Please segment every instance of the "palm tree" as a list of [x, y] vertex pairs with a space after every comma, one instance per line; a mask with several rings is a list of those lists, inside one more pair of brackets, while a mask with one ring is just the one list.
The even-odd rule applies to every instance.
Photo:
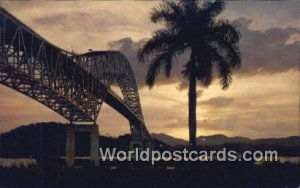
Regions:
[[192, 148], [196, 147], [196, 89], [197, 79], [202, 86], [207, 87], [210, 85], [215, 74], [219, 79], [222, 89], [227, 89], [232, 81], [232, 70], [239, 67], [241, 63], [241, 58], [238, 43], [240, 39], [240, 34], [232, 24], [227, 20], [220, 19], [216, 21], [216, 16], [220, 14], [224, 8], [225, 4], [223, 0], [206, 1], [201, 5], [195, 0], [182, 0], [176, 1], [166, 0], [157, 7], [152, 9], [151, 16], [151, 21], [155, 23], [163, 23], [165, 28], [157, 30], [153, 33], [153, 37], [147, 41], [138, 53], [138, 59], [142, 62], [146, 62], [150, 55], [152, 59], [146, 78], [146, 83], [151, 89], [155, 83], [156, 78], [162, 67], [166, 76], [170, 78], [172, 66], [176, 57], [186, 53], [190, 54], [189, 58], [182, 73], [189, 81], [189, 143]]

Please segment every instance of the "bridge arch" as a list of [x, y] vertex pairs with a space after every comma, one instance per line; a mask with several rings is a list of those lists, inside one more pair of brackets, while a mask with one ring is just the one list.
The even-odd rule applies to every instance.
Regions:
[[[75, 122], [95, 122], [100, 111], [102, 103], [105, 102], [120, 113], [130, 121], [130, 128], [134, 139], [141, 141], [141, 139], [150, 139], [143, 117], [137, 88], [135, 78], [129, 63], [124, 55], [119, 52], [113, 51], [100, 51], [90, 52], [83, 54], [75, 54], [62, 49], [52, 44], [33, 31], [4, 9], [0, 7], [0, 83], [5, 85], [28, 96], [50, 108], [68, 120]], [[115, 94], [109, 87], [115, 83], [120, 87], [123, 97], [123, 99]]]
[[93, 51], [80, 55], [81, 63], [79, 64], [91, 73], [91, 74], [95, 76], [103, 82], [107, 88], [114, 84], [119, 86], [121, 90], [123, 99], [125, 103], [139, 118], [143, 119], [143, 116], [141, 108], [138, 90], [135, 78], [130, 64], [124, 55], [117, 51]]

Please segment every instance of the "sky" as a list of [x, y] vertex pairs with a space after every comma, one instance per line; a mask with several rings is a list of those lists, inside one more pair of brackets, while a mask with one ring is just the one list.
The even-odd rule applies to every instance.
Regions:
[[[228, 90], [222, 90], [216, 79], [209, 88], [197, 87], [197, 136], [203, 135], [224, 134], [228, 136], [245, 136], [251, 138], [284, 137], [296, 135], [300, 136], [299, 109], [299, 94], [300, 32], [300, 1], [228, 1], [224, 12], [218, 18], [228, 19], [236, 25], [242, 36], [239, 46], [242, 54], [242, 67], [238, 70], [234, 71], [233, 82]], [[157, 85], [149, 91], [144, 82], [149, 63], [142, 64], [137, 62], [136, 55], [137, 51], [152, 34], [157, 29], [163, 26], [152, 23], [149, 18], [151, 9], [159, 4], [159, 1], [19, 1], [11, 1], [1, 0], [1, 5], [23, 22], [52, 43], [65, 49], [79, 53], [84, 53], [90, 49], [97, 50], [119, 50], [127, 57], [131, 64], [138, 83], [142, 108], [148, 130], [153, 133], [164, 133], [175, 137], [188, 139], [188, 108], [187, 83], [180, 73], [186, 60], [184, 56], [175, 62], [171, 78], [167, 79], [162, 76], [158, 79]], [[50, 121], [67, 122], [61, 117], [37, 102], [10, 89], [0, 85], [0, 132], [5, 132], [25, 124]], [[129, 133], [129, 126], [127, 120], [104, 103], [97, 121], [100, 134], [116, 136], [122, 134]]]

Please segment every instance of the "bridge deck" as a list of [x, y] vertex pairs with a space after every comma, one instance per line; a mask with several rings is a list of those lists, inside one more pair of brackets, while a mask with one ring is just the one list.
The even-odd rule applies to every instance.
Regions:
[[[0, 7], [0, 83], [12, 88], [36, 100], [71, 121], [82, 122], [95, 122], [97, 118], [103, 102], [105, 102], [129, 120], [134, 129], [145, 137], [150, 138], [147, 130], [145, 126], [139, 100], [136, 83], [130, 66], [126, 59], [121, 53], [109, 51], [95, 52], [89, 52], [81, 55], [70, 52], [54, 45], [46, 40], [4, 9]], [[111, 82], [113, 77], [116, 77], [125, 99], [122, 99], [110, 90], [110, 86], [104, 80]], [[111, 64], [110, 68], [102, 73], [90, 71], [99, 68], [99, 59], [104, 58], [111, 60], [106, 62], [102, 61], [103, 65], [101, 70]], [[111, 76], [108, 78], [103, 78], [107, 75]], [[122, 74], [116, 75], [122, 70]], [[94, 66], [87, 68], [87, 65]]]

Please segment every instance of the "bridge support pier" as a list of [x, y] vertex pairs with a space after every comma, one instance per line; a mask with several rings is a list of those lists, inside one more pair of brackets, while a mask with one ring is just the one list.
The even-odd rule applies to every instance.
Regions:
[[82, 131], [86, 131], [90, 133], [90, 157], [89, 155], [90, 160], [95, 166], [99, 166], [99, 139], [98, 128], [97, 124], [87, 125], [76, 125], [72, 123], [71, 123], [67, 126], [66, 139], [66, 153], [65, 158], [67, 166], [68, 167], [73, 167], [75, 163], [75, 140], [76, 132]]
[[137, 129], [134, 125], [134, 124], [130, 122], [130, 126], [131, 136], [130, 148], [131, 150], [135, 150], [137, 148], [141, 150], [143, 150], [149, 148], [151, 149], [151, 143], [146, 139], [144, 134], [143, 134], [142, 130]]
[[65, 153], [66, 158], [65, 158], [67, 165], [67, 167], [72, 167], [74, 166], [75, 158], [75, 125], [73, 124], [71, 124], [67, 126], [66, 139], [66, 155]]
[[99, 139], [98, 128], [97, 124], [93, 124], [95, 125], [90, 126], [90, 161], [94, 163], [95, 166], [99, 166]]

